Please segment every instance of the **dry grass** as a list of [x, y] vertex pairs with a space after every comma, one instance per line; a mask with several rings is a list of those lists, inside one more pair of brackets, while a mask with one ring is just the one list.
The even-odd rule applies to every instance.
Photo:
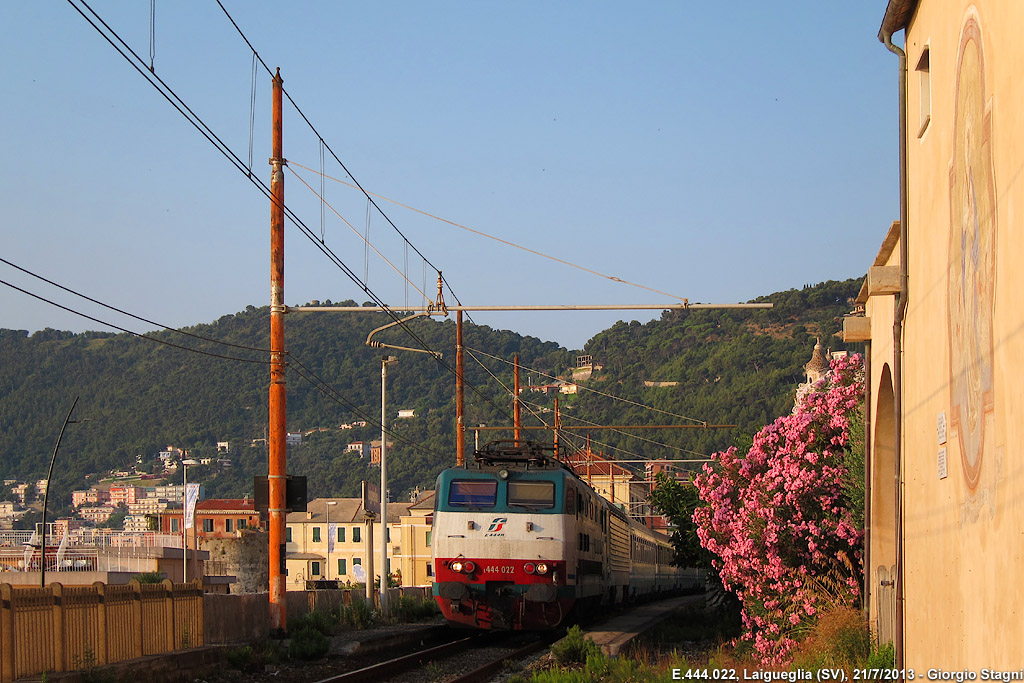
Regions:
[[794, 662], [801, 668], [815, 669], [823, 667], [842, 667], [850, 669], [862, 664], [871, 656], [871, 640], [868, 627], [860, 613], [856, 610], [849, 607], [834, 607], [829, 611], [822, 613], [817, 623], [806, 639], [801, 642], [795, 653]]

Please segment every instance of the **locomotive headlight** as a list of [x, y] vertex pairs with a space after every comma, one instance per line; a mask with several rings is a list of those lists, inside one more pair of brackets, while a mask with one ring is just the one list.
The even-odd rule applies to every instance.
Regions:
[[498, 477], [503, 480], [507, 479], [509, 475], [509, 471], [505, 469], [501, 469], [498, 473]]
[[452, 571], [459, 573], [463, 572], [463, 563], [459, 561], [454, 561], [449, 565]]
[[548, 573], [550, 567], [545, 563], [538, 563], [536, 566], [536, 573], [540, 575], [544, 575]]
[[475, 565], [472, 561], [468, 561], [463, 564], [462, 569], [466, 574], [472, 573], [475, 569]]
[[536, 570], [536, 566], [532, 563], [526, 563], [524, 566], [524, 571], [528, 574], [533, 574]]

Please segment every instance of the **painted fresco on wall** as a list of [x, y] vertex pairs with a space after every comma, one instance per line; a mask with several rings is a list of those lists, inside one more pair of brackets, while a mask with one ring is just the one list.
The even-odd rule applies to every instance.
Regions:
[[972, 491], [977, 488], [982, 468], [986, 441], [986, 430], [991, 431], [993, 410], [993, 332], [992, 319], [995, 286], [996, 202], [991, 140], [991, 100], [986, 98], [982, 35], [977, 15], [970, 14], [962, 27], [956, 71], [955, 112], [953, 148], [950, 164], [950, 231], [947, 291], [950, 359], [951, 425], [958, 435], [964, 479]]

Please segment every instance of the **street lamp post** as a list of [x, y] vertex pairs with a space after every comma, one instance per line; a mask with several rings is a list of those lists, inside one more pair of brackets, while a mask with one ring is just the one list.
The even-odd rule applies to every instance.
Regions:
[[380, 571], [381, 580], [380, 597], [381, 614], [387, 614], [388, 555], [387, 542], [387, 490], [386, 467], [387, 434], [386, 429], [387, 422], [386, 411], [386, 389], [387, 365], [398, 362], [397, 356], [384, 356], [381, 360], [381, 376], [382, 380], [381, 403], [381, 446], [380, 467], [381, 471], [380, 492], [381, 499], [380, 508], [380, 517], [382, 523], [380, 545], [381, 566]]
[[181, 528], [183, 543], [183, 583], [188, 583], [187, 572], [187, 530], [186, 525], [188, 513], [188, 496], [187, 467], [190, 465], [196, 465], [198, 462], [190, 458], [181, 460], [183, 468], [183, 509], [182, 528]]
[[327, 539], [327, 556], [325, 576], [328, 581], [330, 580], [331, 554], [331, 549], [334, 539], [330, 524], [330, 513], [331, 507], [337, 505], [337, 501], [326, 501]]
[[47, 485], [44, 497], [42, 512], [41, 528], [42, 530], [40, 547], [41, 551], [40, 564], [40, 587], [45, 589], [46, 553], [46, 526], [47, 506], [49, 493], [51, 486], [51, 480], [52, 472], [59, 447], [65, 430], [68, 424], [72, 423], [71, 416], [80, 397], [76, 396], [64, 422], [55, 445], [47, 475]]

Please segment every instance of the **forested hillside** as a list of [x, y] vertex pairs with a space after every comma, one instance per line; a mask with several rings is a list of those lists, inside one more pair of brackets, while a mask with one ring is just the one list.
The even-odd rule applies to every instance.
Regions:
[[[615, 432], [594, 433], [603, 443], [632, 453], [686, 456], [678, 451], [657, 451], [645, 438], [704, 455], [734, 445], [748, 445], [753, 434], [763, 426], [792, 409], [795, 387], [804, 380], [804, 369], [818, 337], [826, 349], [847, 350], [841, 339], [842, 316], [850, 312], [862, 280], [833, 281], [761, 297], [753, 301], [775, 303], [774, 309], [750, 311], [666, 311], [660, 319], [644, 325], [620, 322], [589, 340], [584, 350], [605, 366], [587, 386], [679, 416], [714, 424], [737, 424], [736, 430], [650, 430], [627, 435]], [[601, 424], [685, 424], [689, 421], [627, 404], [585, 391], [573, 406], [574, 415]], [[644, 387], [644, 382], [679, 382], [675, 387]], [[848, 350], [861, 351], [863, 344], [853, 344]]]
[[[74, 418], [88, 421], [70, 425], [62, 443], [52, 494], [62, 508], [69, 491], [87, 486], [86, 476], [132, 467], [142, 455], [141, 469], [156, 468], [156, 454], [168, 445], [189, 449], [194, 457], [214, 456], [216, 441], [231, 441], [231, 468], [190, 467], [189, 478], [205, 482], [207, 496], [240, 496], [251, 491], [253, 474], [266, 473], [266, 448], [249, 444], [266, 435], [268, 370], [266, 353], [250, 350], [268, 348], [269, 309], [253, 308], [183, 332], [236, 345], [216, 344], [173, 332], [153, 333], [165, 345], [123, 334], [0, 330], [0, 477], [29, 480], [44, 476], [58, 431], [75, 395], [81, 397]], [[788, 411], [817, 335], [830, 348], [842, 347], [835, 335], [861, 283], [850, 279], [759, 298], [777, 304], [772, 311], [671, 311], [649, 324], [620, 322], [590, 340], [583, 351], [604, 367], [581, 385], [663, 410], [663, 414], [588, 391], [561, 397], [565, 424], [683, 424], [683, 418], [739, 425], [735, 430], [650, 431], [630, 433], [593, 430], [595, 449], [626, 457], [684, 457], [679, 449], [703, 453], [743, 441], [772, 418]], [[378, 478], [377, 470], [344, 449], [349, 442], [379, 438], [380, 351], [363, 345], [368, 331], [388, 321], [382, 313], [368, 314], [289, 314], [286, 319], [288, 350], [288, 431], [309, 433], [302, 444], [289, 449], [289, 472], [309, 477], [309, 496], [357, 496], [360, 480]], [[454, 374], [454, 321], [418, 320], [410, 326], [430, 347], [444, 353], [443, 364], [426, 355], [402, 352], [388, 373], [388, 411], [392, 420], [399, 409], [415, 409], [415, 418], [395, 421], [388, 471], [393, 499], [403, 497], [414, 486], [430, 488], [438, 471], [454, 462]], [[568, 378], [578, 352], [510, 332], [466, 323], [465, 343], [489, 369], [467, 356], [466, 425], [511, 423], [510, 399], [488, 370], [511, 388], [512, 367], [478, 352], [510, 360], [517, 351], [521, 356], [523, 384], [545, 382], [544, 374]], [[525, 392], [524, 423], [538, 425], [538, 415], [553, 405], [553, 397]], [[402, 346], [418, 346], [399, 329], [388, 330], [386, 339]], [[371, 419], [366, 428], [338, 430], [339, 424]], [[644, 381], [678, 382], [678, 386], [645, 388]]]

